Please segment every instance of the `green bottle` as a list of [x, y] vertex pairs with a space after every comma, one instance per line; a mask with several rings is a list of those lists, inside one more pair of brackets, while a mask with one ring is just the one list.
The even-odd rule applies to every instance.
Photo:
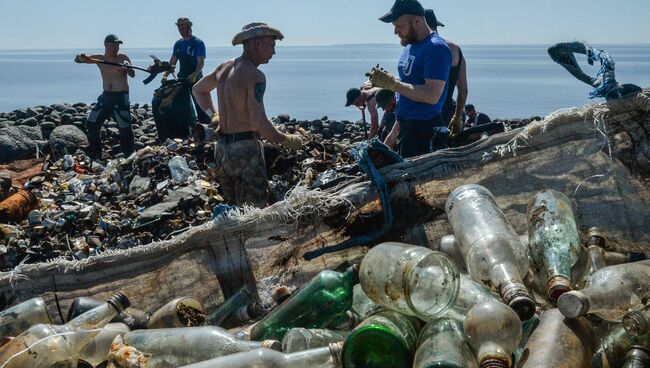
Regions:
[[302, 288], [256, 324], [251, 330], [251, 340], [263, 340], [272, 339], [281, 340], [290, 329], [295, 327], [314, 328], [325, 328], [334, 321], [343, 317], [352, 304], [353, 286], [358, 283], [358, 268], [353, 266], [343, 273], [327, 270], [322, 271], [311, 280]]
[[368, 318], [355, 328], [345, 341], [342, 353], [343, 366], [347, 368], [381, 368], [385, 367], [404, 368], [411, 367], [421, 323], [415, 317], [403, 315], [394, 311], [385, 310]]
[[208, 315], [206, 324], [227, 328], [234, 327], [239, 324], [259, 317], [263, 314], [263, 310], [261, 306], [253, 300], [253, 292], [246, 286], [244, 286], [229, 298], [220, 306]]
[[548, 296], [552, 301], [556, 301], [564, 293], [572, 290], [571, 268], [578, 261], [581, 249], [575, 220], [570, 200], [564, 194], [554, 190], [544, 190], [537, 193], [528, 203], [528, 227], [530, 254], [534, 265], [546, 271]]

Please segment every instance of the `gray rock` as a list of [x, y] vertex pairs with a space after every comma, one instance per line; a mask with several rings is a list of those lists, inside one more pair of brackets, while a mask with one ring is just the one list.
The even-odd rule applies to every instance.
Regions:
[[55, 104], [50, 106], [54, 108], [54, 109], [60, 112], [61, 112], [68, 108], [69, 107], [63, 104]]
[[59, 149], [65, 147], [69, 152], [73, 152], [77, 149], [88, 145], [88, 142], [86, 134], [78, 128], [72, 125], [61, 125], [53, 130], [49, 137], [49, 140], [51, 147]]
[[44, 121], [39, 126], [42, 131], [50, 131], [50, 132], [56, 128], [56, 124], [54, 122]]
[[30, 118], [38, 116], [40, 114], [36, 110], [32, 108], [29, 108], [25, 110], [25, 116], [28, 118]]
[[62, 111], [62, 114], [68, 114], [73, 115], [77, 113], [77, 109], [69, 107]]
[[72, 124], [73, 118], [72, 114], [66, 113], [64, 113], [60, 116], [61, 120], [61, 124], [66, 125]]
[[281, 124], [289, 122], [291, 120], [289, 115], [287, 114], [279, 114], [276, 118], [275, 122], [277, 123], [281, 123]]
[[343, 122], [335, 121], [330, 121], [330, 127], [333, 131], [337, 133], [341, 133], [345, 132], [346, 128], [346, 126]]
[[6, 121], [0, 121], [0, 129], [5, 128], [10, 126], [8, 122]]
[[310, 125], [311, 125], [311, 129], [315, 132], [320, 132], [323, 128], [323, 122], [320, 120], [313, 120]]
[[38, 120], [34, 117], [29, 117], [31, 118], [24, 119], [21, 123], [21, 125], [30, 126], [30, 127], [34, 127], [38, 125]]
[[29, 156], [35, 152], [35, 147], [37, 146], [41, 147], [44, 143], [42, 133], [40, 129], [36, 127], [24, 126], [8, 126], [0, 129], [0, 163], [5, 163]]

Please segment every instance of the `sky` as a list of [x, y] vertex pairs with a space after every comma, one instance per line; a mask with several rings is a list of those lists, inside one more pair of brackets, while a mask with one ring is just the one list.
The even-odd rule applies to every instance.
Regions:
[[[179, 16], [189, 17], [194, 23], [194, 34], [203, 39], [207, 46], [229, 46], [233, 36], [245, 24], [256, 21], [266, 22], [282, 30], [286, 37], [282, 45], [293, 46], [397, 42], [392, 26], [380, 22], [376, 19], [391, 7], [393, 0], [243, 0], [233, 1], [211, 0], [112, 0], [108, 1], [86, 0], [0, 0], [0, 49], [74, 49], [102, 47], [103, 37], [109, 33], [116, 33], [124, 42], [124, 48], [170, 47], [179, 36], [174, 23]], [[584, 40], [594, 44], [650, 44], [650, 23], [646, 20], [650, 11], [650, 0], [548, 0], [542, 1], [520, 0], [421, 0], [424, 7], [434, 9], [440, 21], [447, 25], [439, 31], [443, 36], [461, 45], [550, 44], [562, 41]]]

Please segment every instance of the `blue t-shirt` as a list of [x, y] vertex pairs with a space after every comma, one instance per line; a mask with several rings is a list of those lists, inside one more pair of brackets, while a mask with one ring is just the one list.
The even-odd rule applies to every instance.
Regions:
[[[401, 81], [413, 85], [425, 85], [425, 79], [448, 81], [449, 72], [451, 65], [452, 57], [450, 49], [444, 40], [436, 33], [432, 34], [416, 44], [406, 46], [400, 59], [398, 65], [398, 70]], [[445, 102], [447, 89], [444, 87], [443, 92], [438, 101], [435, 105], [424, 103], [414, 101], [404, 96], [397, 95], [397, 102], [396, 115], [398, 120], [430, 120], [440, 113]]]
[[189, 39], [180, 39], [174, 44], [173, 51], [173, 55], [177, 58], [179, 63], [180, 63], [179, 78], [185, 78], [195, 70], [198, 63], [198, 57], [206, 57], [206, 50], [204, 42], [197, 37], [194, 36]]

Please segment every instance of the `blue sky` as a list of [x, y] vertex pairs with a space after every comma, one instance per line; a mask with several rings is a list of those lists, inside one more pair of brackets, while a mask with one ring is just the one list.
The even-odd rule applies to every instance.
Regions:
[[[281, 29], [286, 35], [284, 45], [320, 45], [362, 43], [392, 43], [397, 41], [392, 32], [392, 26], [381, 23], [376, 19], [391, 7], [393, 0], [245, 0], [233, 1], [211, 0], [186, 0], [182, 1], [160, 0], [115, 0], [107, 1], [85, 0], [1, 0], [0, 49], [101, 48], [104, 34], [115, 33], [125, 41], [125, 47], [169, 47], [178, 36], [174, 21], [179, 16], [188, 16], [194, 21], [194, 33], [205, 41], [208, 46], [228, 46], [233, 35], [245, 24], [254, 21], [265, 21]], [[593, 44], [634, 43], [650, 43], [650, 23], [646, 20], [650, 11], [650, 0], [552, 0], [540, 1], [518, 0], [422, 0], [423, 6], [435, 8], [439, 19], [448, 26], [440, 31], [446, 37], [462, 44], [550, 44], [561, 41], [586, 40]]]

